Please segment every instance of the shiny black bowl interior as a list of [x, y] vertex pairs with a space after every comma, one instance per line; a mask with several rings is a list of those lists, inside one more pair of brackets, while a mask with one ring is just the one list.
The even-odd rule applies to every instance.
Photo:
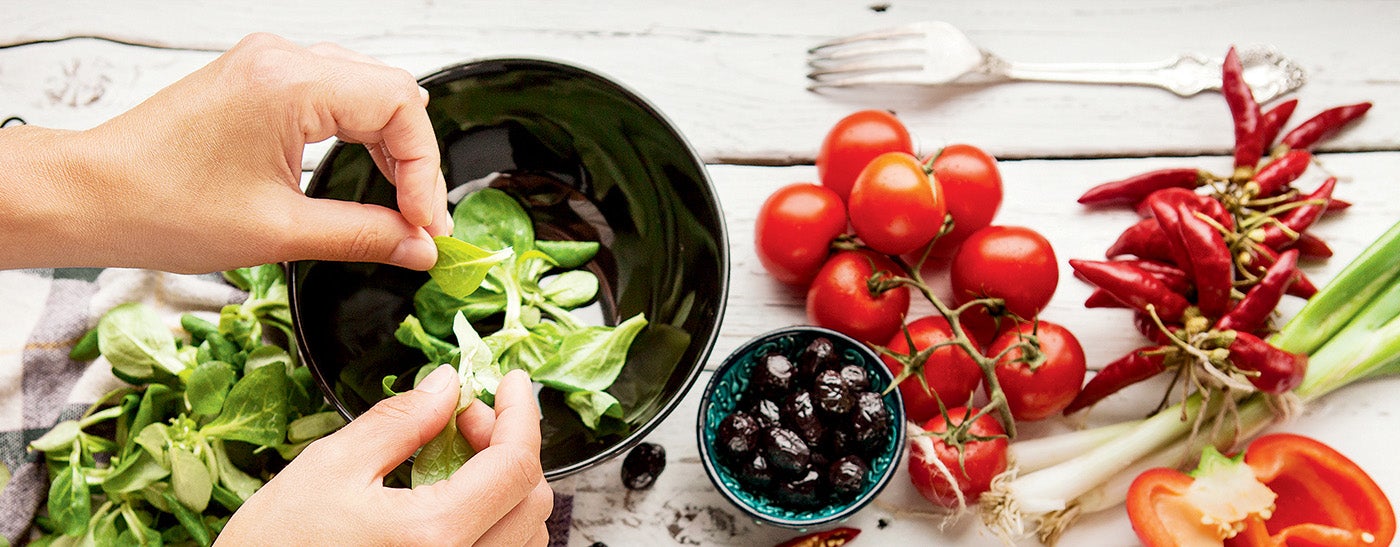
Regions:
[[[609, 391], [625, 408], [624, 426], [601, 434], [587, 430], [554, 390], [541, 390], [544, 469], [551, 480], [585, 469], [633, 447], [677, 405], [701, 371], [721, 325], [728, 285], [728, 250], [722, 213], [703, 164], [676, 129], [657, 110], [634, 93], [599, 74], [559, 62], [529, 59], [493, 59], [452, 66], [419, 81], [431, 94], [427, 108], [440, 144], [451, 206], [472, 190], [490, 185], [508, 192], [525, 206], [541, 239], [599, 240], [603, 248], [587, 267], [599, 275], [602, 287], [596, 308], [607, 325], [644, 312], [650, 324], [634, 341], [621, 374]], [[424, 363], [423, 355], [394, 339], [395, 328], [413, 309], [413, 294], [428, 278], [426, 273], [377, 264], [312, 261], [290, 264], [292, 312], [303, 357], [332, 403], [348, 418], [354, 418], [382, 398], [381, 379], [388, 374], [404, 375]], [[306, 188], [309, 196], [395, 206], [395, 192], [362, 146], [337, 143], [322, 161]]]

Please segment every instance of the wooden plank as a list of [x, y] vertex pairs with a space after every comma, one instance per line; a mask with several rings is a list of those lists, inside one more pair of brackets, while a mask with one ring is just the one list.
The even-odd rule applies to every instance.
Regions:
[[[825, 132], [839, 117], [860, 108], [893, 108], [907, 121], [925, 151], [953, 142], [973, 142], [1004, 158], [1187, 155], [1225, 152], [1233, 141], [1228, 112], [1217, 94], [1181, 99], [1157, 89], [1027, 83], [819, 95], [804, 91], [804, 50], [829, 37], [917, 20], [941, 18], [963, 27], [975, 41], [1007, 58], [1026, 61], [1153, 60], [1190, 50], [1219, 56], [1229, 43], [1270, 43], [1298, 60], [1312, 77], [1300, 95], [1299, 118], [1335, 104], [1372, 100], [1379, 104], [1367, 120], [1329, 145], [1332, 150], [1400, 149], [1400, 108], [1400, 66], [1355, 51], [1400, 51], [1400, 37], [1386, 26], [1400, 17], [1400, 4], [1357, 0], [1330, 3], [1214, 2], [1183, 9], [1174, 2], [1156, 1], [1123, 6], [1082, 1], [1066, 5], [1016, 2], [954, 4], [900, 3], [878, 13], [862, 2], [793, 5], [781, 2], [753, 5], [736, 0], [681, 7], [634, 1], [601, 5], [522, 2], [506, 8], [490, 3], [436, 3], [424, 6], [313, 2], [295, 4], [190, 2], [68, 3], [61, 7], [17, 10], [0, 22], [0, 42], [11, 44], [76, 36], [101, 36], [132, 43], [203, 50], [176, 52], [86, 39], [0, 49], [0, 115], [20, 115], [37, 124], [89, 128], [196, 68], [248, 32], [268, 29], [304, 43], [330, 39], [421, 75], [453, 62], [484, 56], [523, 55], [568, 59], [613, 75], [658, 104], [710, 162], [771, 164], [810, 163]], [[92, 101], [93, 86], [105, 87], [105, 96]], [[65, 92], [64, 84], [75, 81], [80, 87]], [[150, 25], [153, 16], [167, 23]]]
[[[600, 540], [609, 545], [758, 545], [774, 543], [795, 534], [751, 523], [732, 507], [711, 487], [697, 456], [695, 425], [700, 395], [710, 374], [706, 372], [674, 413], [647, 439], [668, 449], [668, 467], [651, 491], [629, 492], [621, 487], [619, 460], [557, 483], [557, 490], [575, 494], [573, 545], [584, 546]], [[1194, 165], [1218, 170], [1229, 163], [1226, 157], [1037, 161], [1000, 162], [1007, 194], [996, 223], [1027, 225], [1050, 238], [1062, 266], [1059, 289], [1042, 318], [1066, 325], [1081, 339], [1092, 367], [1099, 366], [1144, 342], [1128, 324], [1129, 313], [1119, 310], [1085, 310], [1080, 304], [1090, 289], [1072, 277], [1064, 261], [1073, 257], [1096, 258], [1136, 216], [1123, 211], [1085, 211], [1073, 198], [1096, 182], [1168, 165]], [[787, 325], [805, 323], [803, 294], [769, 280], [752, 252], [753, 223], [762, 200], [777, 187], [814, 176], [812, 167], [775, 168], [716, 166], [710, 169], [726, 213], [732, 254], [730, 297], [720, 336], [706, 367], [713, 371], [729, 352], [758, 334]], [[1343, 178], [1336, 195], [1356, 203], [1348, 211], [1325, 218], [1313, 229], [1337, 251], [1331, 260], [1305, 262], [1304, 269], [1320, 284], [1329, 279], [1368, 244], [1400, 218], [1400, 175], [1393, 170], [1400, 153], [1322, 155], [1322, 168]], [[1400, 377], [1353, 386], [1320, 402], [1296, 420], [1275, 428], [1309, 435], [1330, 444], [1362, 465], [1393, 496], [1400, 491], [1400, 468], [1394, 467], [1388, 444], [1371, 442], [1375, 431], [1400, 431], [1400, 416], [1388, 393], [1400, 388]], [[898, 545], [998, 545], [970, 516], [944, 530], [926, 512], [929, 508], [901, 473], [880, 497], [880, 505], [860, 512], [847, 523], [863, 530], [862, 542]], [[1136, 542], [1121, 509], [1095, 515], [1064, 538], [1063, 545], [1127, 545]], [[1144, 385], [1111, 398], [1090, 413], [1090, 424], [1136, 418], [1148, 410], [1141, 401], [1159, 399], [1161, 385]], [[1068, 428], [1066, 421], [1023, 424], [1025, 434], [1033, 436]], [[1300, 186], [1308, 189], [1320, 181], [1323, 169], [1314, 166]], [[1288, 297], [1284, 314], [1294, 314], [1301, 301]], [[912, 313], [929, 313], [926, 303]]]

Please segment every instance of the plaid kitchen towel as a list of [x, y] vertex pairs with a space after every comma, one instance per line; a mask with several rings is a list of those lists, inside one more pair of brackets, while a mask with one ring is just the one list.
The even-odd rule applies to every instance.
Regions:
[[[48, 487], [47, 472], [40, 455], [28, 452], [25, 447], [59, 421], [77, 417], [101, 395], [121, 385], [102, 357], [92, 362], [75, 362], [67, 356], [74, 344], [108, 310], [125, 302], [142, 302], [153, 308], [174, 329], [179, 329], [179, 315], [191, 312], [217, 322], [219, 310], [226, 304], [242, 302], [247, 295], [224, 282], [219, 275], [190, 276], [143, 270], [115, 269], [62, 269], [58, 270], [0, 270], [0, 464], [0, 535], [13, 544], [23, 544], [29, 536], [34, 515], [45, 505]], [[550, 522], [551, 545], [567, 545], [572, 497], [558, 493]]]

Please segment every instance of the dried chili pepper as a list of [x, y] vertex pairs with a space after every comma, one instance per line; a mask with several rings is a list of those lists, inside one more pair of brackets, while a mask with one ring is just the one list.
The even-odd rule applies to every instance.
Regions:
[[1087, 298], [1084, 303], [1084, 308], [1123, 308], [1127, 306], [1102, 288], [1095, 288]]
[[1150, 203], [1154, 218], [1159, 226], [1167, 243], [1166, 247], [1170, 257], [1169, 262], [1178, 266], [1190, 276], [1194, 277], [1193, 258], [1186, 246], [1181, 233], [1181, 213], [1175, 206], [1175, 204], [1165, 200], [1157, 200]]
[[1264, 146], [1261, 122], [1261, 110], [1243, 76], [1243, 69], [1235, 48], [1230, 47], [1222, 67], [1222, 92], [1230, 109], [1234, 122], [1235, 139], [1234, 164], [1237, 173], [1244, 171], [1251, 173], [1262, 156]]
[[1323, 111], [1298, 126], [1285, 135], [1281, 141], [1280, 145], [1294, 150], [1303, 149], [1309, 149], [1318, 142], [1334, 135], [1348, 124], [1364, 115], [1372, 106], [1370, 101], [1356, 104], [1334, 107]]
[[[1280, 249], [1285, 247], [1295, 238], [1296, 234], [1300, 234], [1313, 224], [1325, 210], [1336, 184], [1336, 177], [1330, 177], [1317, 189], [1303, 199], [1314, 203], [1303, 204], [1288, 211], [1276, 218], [1282, 227], [1272, 224], [1267, 224], [1262, 227], [1264, 234], [1263, 244], [1274, 249]], [[1292, 234], [1282, 229], [1287, 228]]]
[[1179, 227], [1182, 243], [1192, 259], [1191, 278], [1196, 288], [1197, 302], [1203, 314], [1209, 317], [1219, 317], [1230, 310], [1234, 271], [1233, 256], [1219, 231], [1201, 219], [1184, 204], [1178, 204], [1176, 209], [1180, 218]]
[[1234, 230], [1234, 217], [1221, 202], [1210, 196], [1202, 195], [1190, 190], [1172, 188], [1157, 191], [1143, 199], [1136, 207], [1138, 214], [1144, 218], [1153, 216], [1152, 203], [1159, 201], [1163, 201], [1172, 205], [1183, 204], [1190, 206], [1193, 211], [1197, 211], [1205, 214], [1227, 230]]
[[1063, 414], [1068, 415], [1090, 406], [1130, 385], [1135, 384], [1153, 377], [1165, 370], [1165, 354], [1153, 351], [1160, 348], [1153, 346], [1147, 346], [1133, 350], [1119, 359], [1108, 364], [1090, 379], [1072, 402], [1064, 409]]
[[1186, 273], [1179, 268], [1173, 265], [1158, 261], [1145, 259], [1126, 259], [1121, 261], [1131, 264], [1149, 272], [1160, 279], [1166, 281], [1167, 278], [1179, 278], [1189, 282]]
[[[1260, 245], [1254, 245], [1250, 254], [1252, 258], [1250, 266], [1258, 276], [1267, 273], [1267, 268], [1275, 263], [1279, 258], [1279, 254], [1271, 249]], [[1293, 279], [1288, 286], [1286, 294], [1306, 299], [1312, 297], [1318, 290], [1315, 284], [1302, 271], [1295, 268]]]
[[1284, 126], [1295, 110], [1299, 100], [1295, 98], [1285, 101], [1262, 113], [1261, 118], [1261, 138], [1265, 151], [1272, 145]]
[[1279, 303], [1288, 287], [1293, 281], [1299, 252], [1295, 250], [1290, 250], [1281, 254], [1278, 260], [1271, 265], [1263, 277], [1245, 296], [1240, 302], [1216, 323], [1216, 329], [1255, 332], [1260, 331], [1267, 323], [1269, 316]]
[[848, 527], [840, 527], [829, 530], [816, 532], [801, 536], [779, 543], [774, 547], [839, 547], [846, 544], [860, 534], [860, 529]]
[[1179, 322], [1186, 309], [1190, 304], [1184, 297], [1176, 293], [1149, 273], [1133, 265], [1120, 262], [1070, 259], [1070, 264], [1077, 274], [1094, 285], [1104, 290], [1131, 309], [1146, 311], [1150, 305], [1164, 322], [1171, 323]]
[[1342, 211], [1352, 206], [1352, 203], [1347, 201], [1335, 198], [1329, 200], [1326, 211], [1324, 211], [1324, 214], [1328, 214]]
[[1255, 387], [1264, 392], [1274, 394], [1287, 392], [1301, 383], [1306, 372], [1308, 358], [1304, 355], [1291, 353], [1273, 346], [1254, 335], [1241, 331], [1236, 331], [1234, 340], [1229, 347], [1229, 359], [1234, 366], [1243, 371], [1254, 373], [1247, 378]]
[[1169, 249], [1169, 244], [1165, 233], [1154, 218], [1146, 218], [1131, 226], [1123, 232], [1115, 242], [1106, 250], [1106, 257], [1110, 258], [1118, 256], [1130, 255], [1145, 259], [1164, 261], [1172, 261], [1173, 257]]
[[1096, 186], [1087, 191], [1078, 199], [1079, 203], [1089, 205], [1136, 204], [1153, 192], [1167, 188], [1178, 188], [1191, 189], [1200, 185], [1207, 178], [1200, 170], [1193, 168], [1170, 168], [1148, 172], [1121, 180], [1104, 183]]
[[[1143, 312], [1137, 312], [1133, 314], [1133, 326], [1146, 338], [1155, 344], [1164, 345], [1171, 343], [1168, 332], [1164, 332], [1151, 315]], [[1164, 325], [1171, 335], [1175, 335], [1181, 328], [1179, 325]]]
[[1308, 168], [1312, 158], [1311, 153], [1305, 150], [1291, 150], [1266, 164], [1255, 174], [1254, 181], [1259, 187], [1258, 197], [1271, 197], [1281, 193]]
[[1334, 253], [1328, 244], [1323, 240], [1314, 235], [1305, 232], [1299, 234], [1299, 236], [1288, 248], [1297, 249], [1301, 256], [1309, 258], [1326, 258], [1331, 257]]

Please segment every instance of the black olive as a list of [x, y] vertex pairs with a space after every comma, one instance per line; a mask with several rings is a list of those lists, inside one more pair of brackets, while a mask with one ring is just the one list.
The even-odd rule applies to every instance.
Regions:
[[640, 490], [650, 488], [666, 466], [665, 451], [662, 446], [651, 443], [641, 443], [631, 450], [625, 458], [622, 464], [621, 474], [624, 485], [630, 490]]
[[760, 399], [750, 408], [750, 412], [756, 419], [761, 427], [774, 427], [781, 425], [781, 414], [778, 404], [769, 399]]
[[836, 495], [843, 498], [848, 498], [860, 492], [870, 468], [861, 457], [854, 455], [849, 455], [835, 461], [828, 467], [827, 480]]
[[799, 391], [785, 398], [781, 408], [783, 425], [797, 433], [807, 444], [815, 444], [819, 442], [824, 434], [825, 428], [817, 415], [813, 398], [811, 393], [807, 391]]
[[778, 399], [792, 388], [793, 365], [786, 357], [780, 354], [767, 354], [760, 358], [759, 362], [754, 368], [750, 377], [750, 389], [760, 395], [769, 398]]
[[858, 444], [866, 451], [875, 451], [879, 449], [885, 440], [892, 423], [892, 418], [881, 396], [874, 392], [863, 392], [858, 395], [855, 409], [851, 415], [852, 431]]
[[745, 459], [742, 465], [740, 465], [736, 476], [744, 483], [757, 488], [766, 488], [773, 482], [773, 471], [767, 459], [760, 453], [755, 453], [750, 457]]
[[869, 377], [865, 368], [855, 364], [847, 364], [840, 369], [839, 373], [845, 383], [848, 390], [853, 393], [870, 390], [871, 386]]
[[816, 407], [828, 416], [841, 417], [849, 413], [854, 403], [853, 397], [840, 373], [835, 370], [827, 370], [818, 374], [814, 382], [812, 396], [815, 400]]
[[862, 450], [856, 439], [855, 435], [852, 431], [849, 422], [840, 427], [830, 428], [823, 444], [823, 448], [827, 454], [833, 457], [840, 457], [858, 452]]
[[767, 428], [760, 435], [760, 446], [761, 452], [773, 469], [779, 473], [790, 476], [798, 475], [806, 470], [810, 461], [810, 448], [797, 433], [781, 427]]
[[818, 373], [836, 366], [838, 362], [838, 356], [834, 345], [829, 338], [820, 337], [811, 341], [802, 351], [797, 359], [797, 375], [801, 381], [805, 382], [815, 377]]
[[717, 429], [716, 438], [717, 444], [723, 456], [736, 460], [752, 452], [757, 445], [757, 434], [761, 428], [757, 419], [744, 411], [738, 411], [731, 414], [721, 421]]
[[804, 508], [816, 505], [819, 500], [818, 492], [821, 482], [820, 476], [816, 470], [809, 470], [799, 478], [779, 483], [775, 492], [775, 497], [781, 502], [795, 507]]

